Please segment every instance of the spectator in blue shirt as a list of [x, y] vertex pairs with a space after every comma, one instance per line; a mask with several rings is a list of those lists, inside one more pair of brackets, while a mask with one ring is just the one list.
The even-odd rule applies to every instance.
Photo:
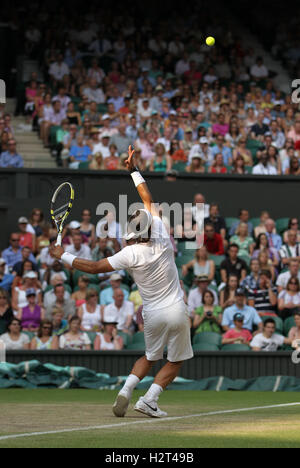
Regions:
[[274, 231], [276, 227], [274, 220], [270, 219], [268, 219], [265, 223], [266, 231], [266, 235], [268, 239], [269, 245], [270, 248], [274, 248], [279, 251], [281, 249], [282, 245], [282, 240], [280, 236], [279, 235], [274, 233]]
[[17, 153], [16, 146], [16, 141], [12, 139], [8, 141], [8, 151], [3, 152], [0, 157], [0, 167], [3, 168], [23, 168], [24, 166], [24, 162], [22, 157]]
[[122, 288], [122, 276], [117, 273], [115, 273], [111, 276], [110, 281], [111, 287], [103, 290], [100, 294], [100, 304], [103, 305], [108, 305], [114, 303], [114, 291], [120, 289], [122, 289], [124, 294], [124, 299], [128, 301], [129, 295], [129, 294], [127, 290]]
[[72, 169], [78, 169], [80, 163], [83, 162], [87, 162], [92, 160], [92, 155], [91, 157], [92, 152], [90, 147], [84, 143], [84, 138], [81, 134], [77, 138], [77, 144], [71, 147], [70, 152], [70, 156], [71, 162], [69, 166]]
[[224, 310], [222, 324], [223, 329], [227, 332], [230, 329], [235, 327], [234, 322], [234, 318], [235, 314], [239, 313], [243, 315], [244, 319], [244, 328], [245, 328], [252, 332], [255, 325], [258, 327], [258, 332], [262, 332], [263, 328], [263, 322], [254, 308], [246, 305], [246, 295], [243, 289], [238, 289], [236, 292], [236, 298], [235, 296], [236, 304]]
[[231, 227], [229, 233], [230, 237], [234, 236], [236, 233], [237, 228], [238, 228], [241, 223], [246, 223], [248, 226], [248, 230], [249, 236], [253, 236], [253, 231], [254, 229], [252, 223], [249, 222], [250, 215], [248, 210], [244, 209], [241, 209], [239, 213], [239, 221], [234, 222]]
[[[20, 240], [20, 235], [17, 233], [12, 233], [10, 237], [10, 247], [9, 247], [2, 252], [2, 257], [5, 261], [7, 265], [8, 268], [12, 268], [15, 265], [20, 262], [23, 262], [23, 256], [22, 254], [23, 250], [20, 246], [19, 244]], [[31, 252], [28, 258], [28, 259], [35, 264], [36, 264], [36, 262], [35, 258]]]
[[221, 153], [223, 156], [223, 160], [225, 165], [231, 165], [232, 159], [232, 152], [230, 147], [224, 145], [224, 138], [222, 135], [218, 135], [217, 140], [217, 145], [212, 148], [212, 154], [215, 158], [216, 154]]
[[14, 278], [14, 275], [6, 273], [5, 274], [6, 265], [6, 261], [2, 258], [0, 258], [0, 288], [4, 289], [7, 291], [9, 291], [13, 282]]

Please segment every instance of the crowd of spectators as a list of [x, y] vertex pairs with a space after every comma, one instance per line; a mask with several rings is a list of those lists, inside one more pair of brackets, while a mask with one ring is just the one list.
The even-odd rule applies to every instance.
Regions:
[[[35, 72], [24, 86], [23, 98], [19, 96], [18, 111], [25, 112], [46, 147], [49, 147], [59, 166], [96, 170], [122, 170], [128, 145], [134, 144], [141, 169], [159, 172], [175, 171], [269, 175], [283, 174], [299, 175], [300, 125], [299, 105], [292, 103], [290, 95], [286, 95], [274, 86], [274, 73], [267, 68], [262, 57], [256, 55], [255, 50], [245, 46], [242, 38], [234, 33], [237, 29], [229, 11], [215, 12], [208, 4], [201, 10], [192, 2], [188, 15], [172, 14], [159, 20], [154, 27], [147, 17], [139, 18], [94, 6], [82, 16], [82, 22], [61, 7], [60, 15], [38, 10], [39, 23], [29, 23], [24, 32], [26, 55], [38, 59], [43, 73], [43, 81]], [[216, 47], [207, 47], [204, 36], [213, 32], [216, 39]], [[6, 154], [3, 164], [8, 164]]]
[[[239, 345], [247, 349], [273, 351], [289, 346], [298, 348], [300, 344], [300, 229], [298, 218], [274, 221], [268, 212], [263, 211], [260, 218], [251, 218], [247, 209], [242, 209], [236, 218], [225, 218], [220, 214], [218, 203], [206, 203], [205, 197], [199, 193], [195, 195], [193, 209], [184, 211], [182, 224], [171, 226], [162, 213], [162, 218], [169, 230], [174, 248], [174, 254], [190, 318], [192, 336], [196, 344], [199, 337], [209, 334], [218, 335], [222, 346]], [[90, 275], [73, 270], [50, 256], [49, 249], [56, 240], [57, 231], [45, 222], [43, 212], [39, 209], [34, 209], [29, 218], [22, 217], [17, 220], [15, 232], [11, 233], [8, 247], [2, 249], [0, 261], [0, 334], [8, 349], [121, 350], [125, 348], [139, 349], [144, 347], [143, 330], [142, 299], [132, 279], [125, 270], [108, 274]], [[63, 233], [63, 243], [65, 250], [77, 256], [96, 261], [108, 257], [121, 250], [126, 244], [122, 235], [123, 228], [110, 212], [97, 225], [93, 224], [90, 210], [84, 209], [81, 221], [72, 220]], [[199, 245], [197, 203], [204, 203], [206, 212], [203, 245]]]

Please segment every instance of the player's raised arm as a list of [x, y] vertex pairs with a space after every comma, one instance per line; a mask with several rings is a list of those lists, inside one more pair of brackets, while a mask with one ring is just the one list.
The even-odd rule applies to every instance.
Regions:
[[145, 209], [147, 209], [151, 214], [155, 216], [159, 216], [158, 210], [156, 209], [153, 198], [143, 177], [140, 173], [138, 168], [134, 165], [134, 150], [132, 146], [129, 146], [128, 153], [129, 157], [125, 162], [128, 170], [131, 174], [133, 180], [144, 205]]
[[106, 273], [114, 271], [114, 270], [106, 258], [96, 262], [79, 258], [71, 254], [64, 251], [63, 247], [57, 246], [52, 246], [50, 249], [50, 253], [52, 257], [62, 261], [66, 264], [75, 269], [86, 273], [93, 274]]

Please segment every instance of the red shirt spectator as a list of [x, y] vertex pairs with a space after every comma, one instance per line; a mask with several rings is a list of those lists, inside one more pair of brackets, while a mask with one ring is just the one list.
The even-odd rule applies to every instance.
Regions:
[[214, 226], [211, 224], [207, 224], [205, 227], [204, 243], [209, 253], [213, 255], [224, 255], [224, 246], [223, 239], [221, 235], [216, 233], [215, 230]]

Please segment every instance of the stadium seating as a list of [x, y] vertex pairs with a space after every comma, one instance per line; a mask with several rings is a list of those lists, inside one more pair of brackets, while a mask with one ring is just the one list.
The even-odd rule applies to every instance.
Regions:
[[288, 336], [290, 329], [296, 326], [295, 320], [294, 317], [290, 317], [285, 320], [283, 326], [283, 331], [285, 336]]
[[195, 335], [193, 339], [193, 343], [194, 345], [201, 344], [210, 344], [215, 346], [218, 348], [221, 346], [222, 338], [219, 334], [211, 332], [203, 332]]
[[279, 317], [275, 317], [265, 316], [263, 317], [262, 318], [262, 319], [264, 323], [267, 319], [272, 318], [276, 323], [276, 332], [280, 334], [282, 334], [284, 329], [284, 325], [282, 319]]
[[219, 347], [215, 345], [207, 343], [198, 343], [193, 345], [193, 351], [197, 352], [198, 351], [205, 351], [209, 352], [210, 351], [214, 352], [219, 351]]
[[249, 346], [241, 344], [230, 344], [226, 345], [223, 345], [221, 349], [221, 351], [226, 352], [236, 352], [251, 351], [251, 349]]

